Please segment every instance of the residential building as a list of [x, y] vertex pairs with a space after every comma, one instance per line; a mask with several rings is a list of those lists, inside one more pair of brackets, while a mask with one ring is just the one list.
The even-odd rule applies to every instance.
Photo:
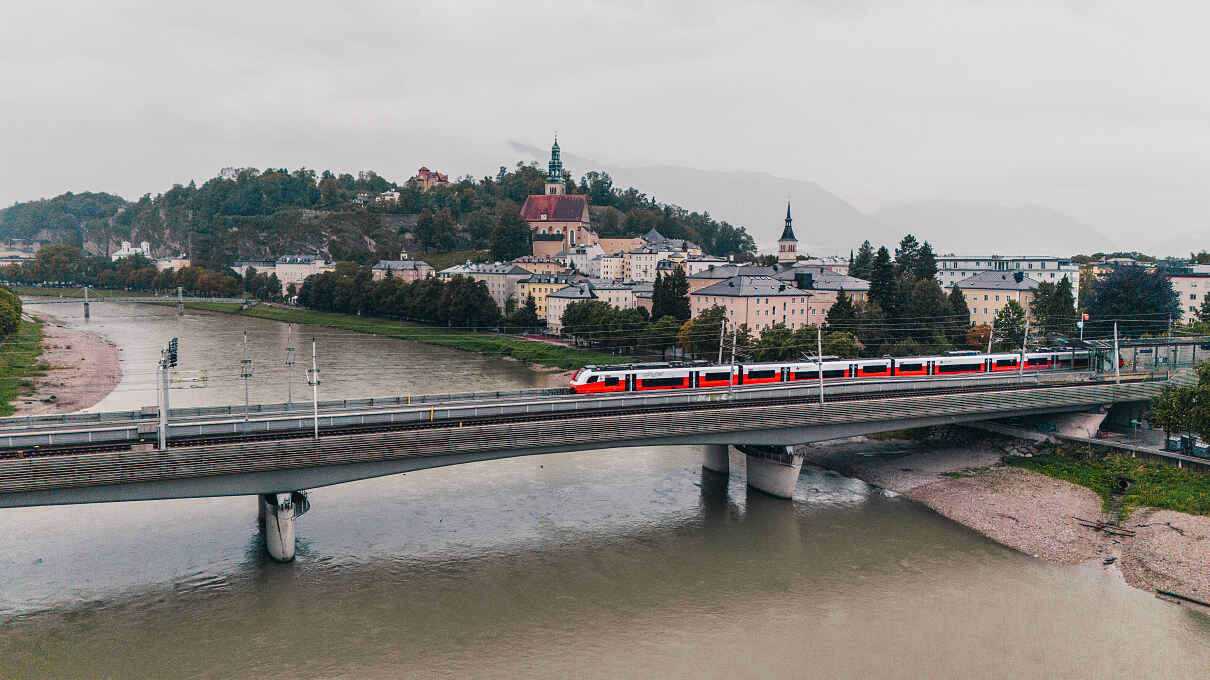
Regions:
[[792, 263], [797, 260], [797, 240], [793, 234], [790, 204], [791, 203], [787, 202], [787, 210], [783, 232], [778, 242], [779, 251], [777, 261], [782, 264]]
[[375, 199], [375, 202], [385, 204], [398, 202], [400, 197], [400, 191], [385, 191], [380, 193]]
[[990, 324], [1000, 310], [1011, 300], [1021, 305], [1028, 315], [1038, 282], [1021, 271], [987, 271], [954, 283], [959, 286], [966, 298], [973, 325]]
[[485, 283], [493, 300], [503, 310], [508, 298], [513, 295], [519, 304], [525, 300], [525, 295], [519, 292], [519, 282], [534, 275], [530, 271], [511, 263], [465, 263], [439, 271], [438, 276], [446, 280], [457, 275], [465, 276]]
[[623, 280], [626, 278], [626, 273], [628, 260], [626, 254], [622, 252], [610, 254], [601, 256], [599, 264], [599, 277], [604, 279]]
[[281, 257], [275, 262], [274, 271], [283, 288], [283, 294], [288, 293], [289, 286], [294, 285], [296, 293], [308, 276], [334, 270], [334, 264], [321, 257], [313, 255], [290, 255]]
[[1210, 298], [1210, 272], [1204, 273], [1187, 273], [1169, 276], [1170, 281], [1178, 296], [1181, 312], [1181, 318], [1173, 321], [1187, 322], [1197, 320], [1196, 314], [1206, 300]]
[[801, 290], [787, 283], [766, 275], [740, 275], [712, 284], [689, 294], [691, 313], [694, 318], [711, 307], [717, 305], [725, 308], [728, 319], [737, 326], [746, 324], [754, 335], [759, 336], [762, 331], [777, 323], [782, 323], [793, 330], [809, 324], [812, 292]]
[[534, 274], [552, 274], [567, 273], [568, 270], [561, 258], [531, 255], [517, 258], [510, 262]]
[[808, 323], [819, 325], [825, 324], [827, 313], [838, 299], [841, 289], [853, 303], [864, 303], [868, 298], [870, 284], [865, 280], [838, 273], [826, 267], [807, 265], [800, 263], [789, 266], [778, 266], [772, 276], [811, 294], [808, 311]]
[[174, 271], [191, 266], [191, 259], [182, 254], [174, 257], [164, 258], [157, 258], [153, 261], [157, 271], [173, 270]]
[[449, 185], [448, 176], [442, 173], [430, 170], [426, 167], [421, 167], [416, 175], [411, 179], [419, 185], [422, 192], [443, 184]]
[[534, 274], [520, 280], [517, 284], [517, 301], [524, 302], [531, 295], [534, 299], [539, 318], [546, 318], [546, 299], [548, 295], [582, 279], [583, 278], [570, 274]]
[[696, 291], [712, 284], [739, 276], [770, 276], [776, 272], [775, 267], [747, 264], [713, 264], [698, 272], [689, 274], [688, 278], [689, 284], [689, 290], [691, 294]]
[[635, 237], [633, 238], [598, 238], [598, 244], [604, 253], [612, 253], [627, 252], [645, 243], [641, 237]]
[[1073, 284], [1073, 295], [1078, 297], [1079, 267], [1071, 263], [1070, 258], [1039, 256], [1017, 256], [983, 255], [964, 256], [944, 255], [936, 257], [938, 282], [945, 288], [949, 288], [956, 283], [981, 273], [989, 271], [1002, 272], [1023, 272], [1036, 281], [1045, 281], [1058, 283], [1065, 274]]
[[691, 276], [706, 270], [713, 266], [719, 266], [727, 264], [728, 260], [721, 257], [705, 255], [692, 255], [685, 259], [684, 265], [687, 275]]
[[568, 305], [576, 302], [598, 300], [620, 309], [631, 309], [638, 306], [634, 292], [630, 286], [615, 281], [584, 279], [561, 288], [546, 295], [544, 302], [545, 306], [544, 318], [550, 331], [557, 334], [562, 332], [562, 316]]
[[599, 269], [595, 274], [590, 270], [595, 259], [606, 253], [599, 244], [581, 244], [557, 254], [556, 258], [562, 260], [567, 267], [578, 271], [592, 278], [600, 277]]
[[121, 241], [121, 247], [111, 255], [111, 260], [115, 262], [123, 258], [135, 255], [142, 255], [149, 258], [151, 257], [151, 250], [148, 241], [141, 241], [138, 247], [134, 247], [130, 241]]
[[683, 260], [683, 251], [671, 250], [662, 247], [643, 245], [626, 253], [626, 261], [623, 278], [627, 280], [640, 281], [655, 281], [657, 267], [661, 262], [679, 256]]
[[643, 242], [637, 245], [645, 244], [656, 249], [683, 253], [685, 257], [692, 256], [701, 256], [703, 252], [700, 246], [684, 239], [677, 239], [665, 237], [654, 228], [639, 238]]
[[799, 260], [797, 264], [816, 266], [825, 268], [839, 274], [848, 275], [850, 262], [848, 258], [837, 256], [825, 256], [817, 258], [809, 258], [805, 260]]
[[389, 277], [400, 279], [405, 282], [410, 283], [433, 276], [435, 272], [434, 268], [424, 261], [404, 259], [392, 261], [381, 260], [372, 267], [372, 280], [381, 280]]
[[253, 261], [236, 261], [231, 268], [241, 277], [246, 276], [247, 268], [254, 268], [257, 273], [275, 273], [276, 265], [276, 260], [255, 260]]

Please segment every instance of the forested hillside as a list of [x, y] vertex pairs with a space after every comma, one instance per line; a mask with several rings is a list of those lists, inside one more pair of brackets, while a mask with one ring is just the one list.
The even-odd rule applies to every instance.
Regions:
[[[510, 171], [502, 166], [494, 177], [466, 178], [424, 192], [413, 182], [395, 184], [370, 171], [354, 175], [308, 170], [230, 168], [199, 186], [178, 184], [160, 195], [145, 195], [134, 203], [108, 193], [67, 193], [53, 198], [17, 204], [0, 211], [0, 238], [70, 244], [92, 255], [104, 255], [116, 249], [120, 240], [149, 241], [156, 255], [187, 253], [196, 264], [219, 269], [239, 259], [266, 259], [297, 252], [321, 252], [333, 259], [366, 263], [379, 259], [395, 259], [401, 250], [432, 252], [490, 248], [493, 230], [502, 216], [514, 216], [527, 195], [542, 193], [546, 175], [537, 166], [520, 164]], [[657, 203], [636, 189], [616, 190], [609, 175], [592, 171], [579, 180], [566, 176], [568, 193], [588, 195], [595, 225], [603, 237], [637, 236], [653, 228], [670, 237], [694, 240], [711, 254], [745, 256], [755, 251], [752, 239], [745, 230], [680, 207]], [[379, 202], [373, 199], [387, 190], [399, 190], [399, 201]]]

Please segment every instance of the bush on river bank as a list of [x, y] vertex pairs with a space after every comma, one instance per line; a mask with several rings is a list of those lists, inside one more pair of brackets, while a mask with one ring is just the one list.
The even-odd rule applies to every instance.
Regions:
[[[1201, 470], [1182, 468], [1130, 458], [1098, 446], [1050, 446], [1029, 457], [1007, 457], [1004, 464], [1028, 469], [1089, 488], [1103, 498], [1106, 511], [1115, 512], [1124, 517], [1137, 507], [1154, 507], [1197, 515], [1210, 515], [1210, 474]], [[1130, 480], [1126, 489], [1119, 495], [1113, 494], [1116, 483], [1121, 477]]]

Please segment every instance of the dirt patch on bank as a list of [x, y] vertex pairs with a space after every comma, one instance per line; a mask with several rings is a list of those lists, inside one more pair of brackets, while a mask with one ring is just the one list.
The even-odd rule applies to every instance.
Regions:
[[114, 390], [122, 378], [118, 348], [93, 334], [69, 328], [44, 314], [30, 314], [43, 322], [42, 362], [51, 368], [46, 374], [36, 379], [33, 394], [19, 398], [14, 403], [16, 416], [70, 413], [93, 406]]
[[1009, 547], [1044, 560], [1071, 566], [1095, 559], [1107, 569], [1120, 569], [1129, 584], [1151, 592], [1161, 589], [1210, 603], [1210, 518], [1151, 508], [1138, 510], [1114, 528], [1134, 535], [1111, 534], [1081, 525], [1077, 518], [1114, 524], [1117, 517], [1104, 512], [1102, 499], [1092, 490], [1022, 468], [1003, 466], [1000, 461], [1011, 451], [1019, 453], [1029, 447], [1016, 440], [994, 437], [961, 444], [939, 441], [924, 443], [891, 440], [879, 441], [860, 437], [840, 442], [802, 447], [806, 462], [866, 481], [914, 500]]

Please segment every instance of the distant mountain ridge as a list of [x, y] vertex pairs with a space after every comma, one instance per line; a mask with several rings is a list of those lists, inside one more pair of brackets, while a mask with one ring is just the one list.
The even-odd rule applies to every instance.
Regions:
[[[622, 167], [604, 164], [563, 151], [564, 164], [578, 175], [593, 169], [610, 173], [616, 187], [636, 186], [663, 201], [707, 211], [714, 217], [746, 227], [763, 252], [774, 252], [783, 224], [785, 202], [790, 196], [799, 251], [820, 255], [837, 253], [846, 255], [864, 240], [891, 248], [907, 233], [931, 243], [937, 253], [1032, 253], [1058, 256], [1114, 250], [1112, 242], [1097, 229], [1072, 217], [1039, 205], [1005, 206], [992, 204], [946, 201], [929, 201], [886, 206], [869, 215], [815, 182], [778, 177], [763, 172], [706, 170], [673, 166]], [[514, 142], [512, 149], [543, 163], [549, 150]]]

